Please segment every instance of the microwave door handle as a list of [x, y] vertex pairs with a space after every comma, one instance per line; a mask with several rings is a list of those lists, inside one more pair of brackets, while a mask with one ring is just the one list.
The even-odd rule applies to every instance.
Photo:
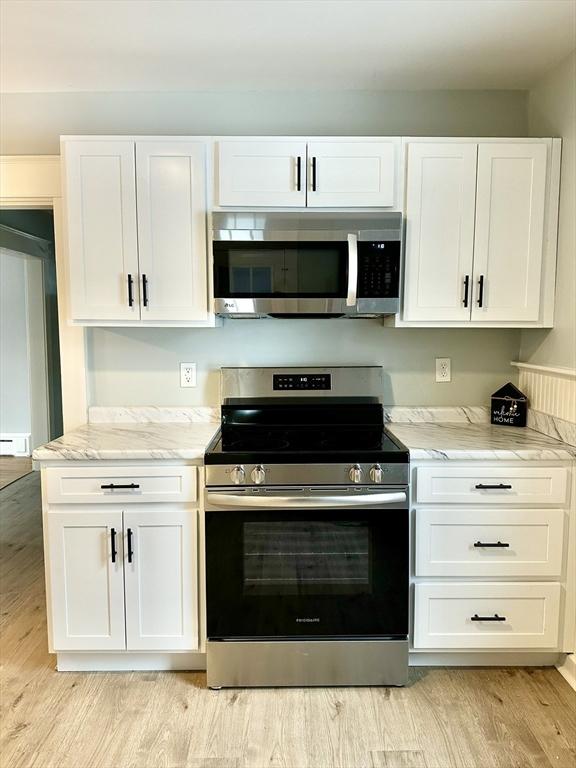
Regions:
[[348, 280], [346, 304], [349, 307], [356, 306], [357, 300], [358, 266], [358, 236], [355, 234], [347, 234], [348, 250]]
[[229, 493], [222, 493], [207, 491], [206, 501], [211, 505], [222, 507], [257, 508], [265, 507], [286, 509], [293, 508], [307, 509], [318, 508], [357, 507], [361, 506], [406, 503], [407, 497], [405, 492], [394, 492], [384, 493], [324, 496], [276, 496], [270, 495], [254, 496]]

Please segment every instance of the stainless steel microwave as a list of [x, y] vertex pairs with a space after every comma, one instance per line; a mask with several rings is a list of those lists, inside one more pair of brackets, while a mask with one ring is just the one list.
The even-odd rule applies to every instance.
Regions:
[[213, 230], [212, 234], [214, 310], [216, 314], [228, 317], [370, 317], [394, 314], [399, 311], [399, 300], [402, 218], [401, 213], [289, 213], [219, 212], [213, 214]]

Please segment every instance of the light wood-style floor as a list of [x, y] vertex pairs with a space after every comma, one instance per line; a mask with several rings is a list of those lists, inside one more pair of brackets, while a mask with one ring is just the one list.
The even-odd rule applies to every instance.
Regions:
[[32, 459], [25, 457], [2, 456], [0, 459], [0, 489], [2, 489], [16, 480], [24, 476], [32, 471]]
[[413, 669], [409, 688], [246, 690], [213, 692], [206, 689], [204, 673], [55, 673], [53, 658], [47, 653], [38, 472], [13, 483], [1, 493], [2, 556], [0, 576], [2, 662], [0, 768], [218, 768], [474, 768], [573, 768], [576, 764], [576, 695], [555, 669]]

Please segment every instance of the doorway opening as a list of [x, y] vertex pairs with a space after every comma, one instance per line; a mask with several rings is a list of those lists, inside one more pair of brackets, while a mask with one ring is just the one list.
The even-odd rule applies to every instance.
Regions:
[[32, 470], [30, 455], [34, 448], [62, 435], [62, 405], [53, 214], [52, 210], [2, 209], [0, 216], [0, 488]]

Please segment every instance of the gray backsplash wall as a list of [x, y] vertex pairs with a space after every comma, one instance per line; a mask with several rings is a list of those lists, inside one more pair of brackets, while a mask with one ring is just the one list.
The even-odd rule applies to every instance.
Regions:
[[[520, 332], [516, 330], [444, 329], [412, 329], [383, 327], [380, 320], [232, 320], [215, 329], [89, 329], [88, 336], [89, 396], [91, 405], [172, 405], [219, 404], [218, 368], [225, 365], [290, 365], [371, 364], [382, 365], [386, 371], [384, 399], [386, 404], [415, 405], [488, 405], [490, 394], [507, 381], [516, 379], [515, 370], [508, 365], [518, 354]], [[199, 368], [197, 388], [183, 389], [179, 386], [179, 362], [195, 362]], [[452, 383], [435, 384], [435, 357], [452, 357]]]

